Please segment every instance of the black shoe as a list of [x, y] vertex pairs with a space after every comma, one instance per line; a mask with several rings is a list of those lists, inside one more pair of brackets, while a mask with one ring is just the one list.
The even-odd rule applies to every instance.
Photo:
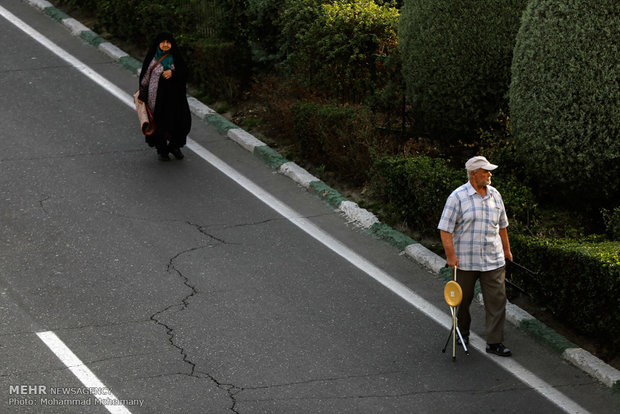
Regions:
[[487, 344], [486, 348], [486, 352], [494, 354], [499, 356], [508, 357], [512, 355], [511, 350], [501, 343], [496, 343], [498, 344]]
[[170, 149], [170, 153], [178, 160], [180, 160], [184, 158], [184, 154], [181, 152], [180, 148], [173, 148], [175, 149]]
[[[469, 335], [460, 335], [463, 337], [463, 341], [464, 341], [466, 346], [469, 346]], [[462, 346], [462, 343], [461, 338], [457, 336], [457, 344]]]
[[170, 161], [170, 157], [169, 157], [168, 153], [164, 153], [158, 152], [158, 160], [161, 161]]

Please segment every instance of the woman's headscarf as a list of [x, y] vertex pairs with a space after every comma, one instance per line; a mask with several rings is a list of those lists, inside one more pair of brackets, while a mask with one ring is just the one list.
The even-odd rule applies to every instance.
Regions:
[[165, 69], [169, 69], [173, 62], [174, 63], [176, 71], [185, 71], [186, 67], [182, 57], [179, 52], [176, 42], [172, 34], [168, 32], [160, 32], [153, 40], [145, 58], [140, 75], [140, 81], [142, 81], [142, 77], [146, 74], [149, 66], [153, 59], [157, 56], [156, 61], [165, 54], [159, 49], [159, 45], [163, 40], [167, 40], [171, 43], [171, 47], [169, 51], [169, 56], [165, 58], [162, 63]]
[[[165, 32], [161, 32], [156, 38], [155, 45], [156, 51], [155, 49], [154, 59], [159, 60], [163, 56], [168, 55], [160, 62], [165, 70], [171, 69], [172, 64], [174, 63], [173, 52], [176, 46], [172, 34]], [[171, 43], [171, 47], [169, 51], [164, 51], [160, 49], [159, 45], [163, 40], [167, 40]]]

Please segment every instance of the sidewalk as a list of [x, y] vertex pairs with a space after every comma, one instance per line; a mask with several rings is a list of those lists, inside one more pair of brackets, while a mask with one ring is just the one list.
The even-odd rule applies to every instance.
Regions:
[[[379, 221], [373, 213], [360, 207], [295, 163], [290, 161], [255, 137], [229, 121], [195, 98], [189, 95], [188, 100], [192, 113], [203, 121], [216, 127], [220, 132], [263, 161], [271, 168], [291, 179], [319, 197], [342, 214], [348, 222], [352, 223], [364, 230], [369, 236], [381, 239], [397, 248], [410, 258], [423, 265], [445, 281], [451, 280], [451, 271], [445, 267], [445, 260], [406, 235]], [[615, 391], [620, 391], [620, 371], [606, 364], [587, 351], [577, 346], [514, 304], [508, 303], [506, 311], [507, 320], [521, 330], [544, 342], [568, 361]], [[28, 4], [61, 23], [73, 34], [109, 56], [128, 70], [137, 75], [142, 67], [142, 63], [65, 13], [55, 7], [46, 0], [23, 0]], [[478, 303], [482, 303], [481, 293], [477, 294]]]

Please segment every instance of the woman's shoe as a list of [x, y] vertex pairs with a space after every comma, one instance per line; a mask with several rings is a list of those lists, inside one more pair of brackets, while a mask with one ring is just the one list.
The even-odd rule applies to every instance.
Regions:
[[161, 161], [170, 161], [170, 157], [169, 157], [168, 153], [164, 153], [158, 152], [158, 160]]
[[175, 149], [170, 149], [170, 153], [178, 160], [180, 160], [184, 158], [184, 154], [181, 152], [180, 148], [173, 148]]

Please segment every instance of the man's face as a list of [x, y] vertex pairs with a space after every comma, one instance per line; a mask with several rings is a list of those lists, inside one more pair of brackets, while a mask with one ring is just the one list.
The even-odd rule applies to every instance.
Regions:
[[472, 177], [477, 187], [485, 187], [491, 184], [491, 176], [492, 176], [491, 172], [483, 169], [480, 169], [472, 174]]

